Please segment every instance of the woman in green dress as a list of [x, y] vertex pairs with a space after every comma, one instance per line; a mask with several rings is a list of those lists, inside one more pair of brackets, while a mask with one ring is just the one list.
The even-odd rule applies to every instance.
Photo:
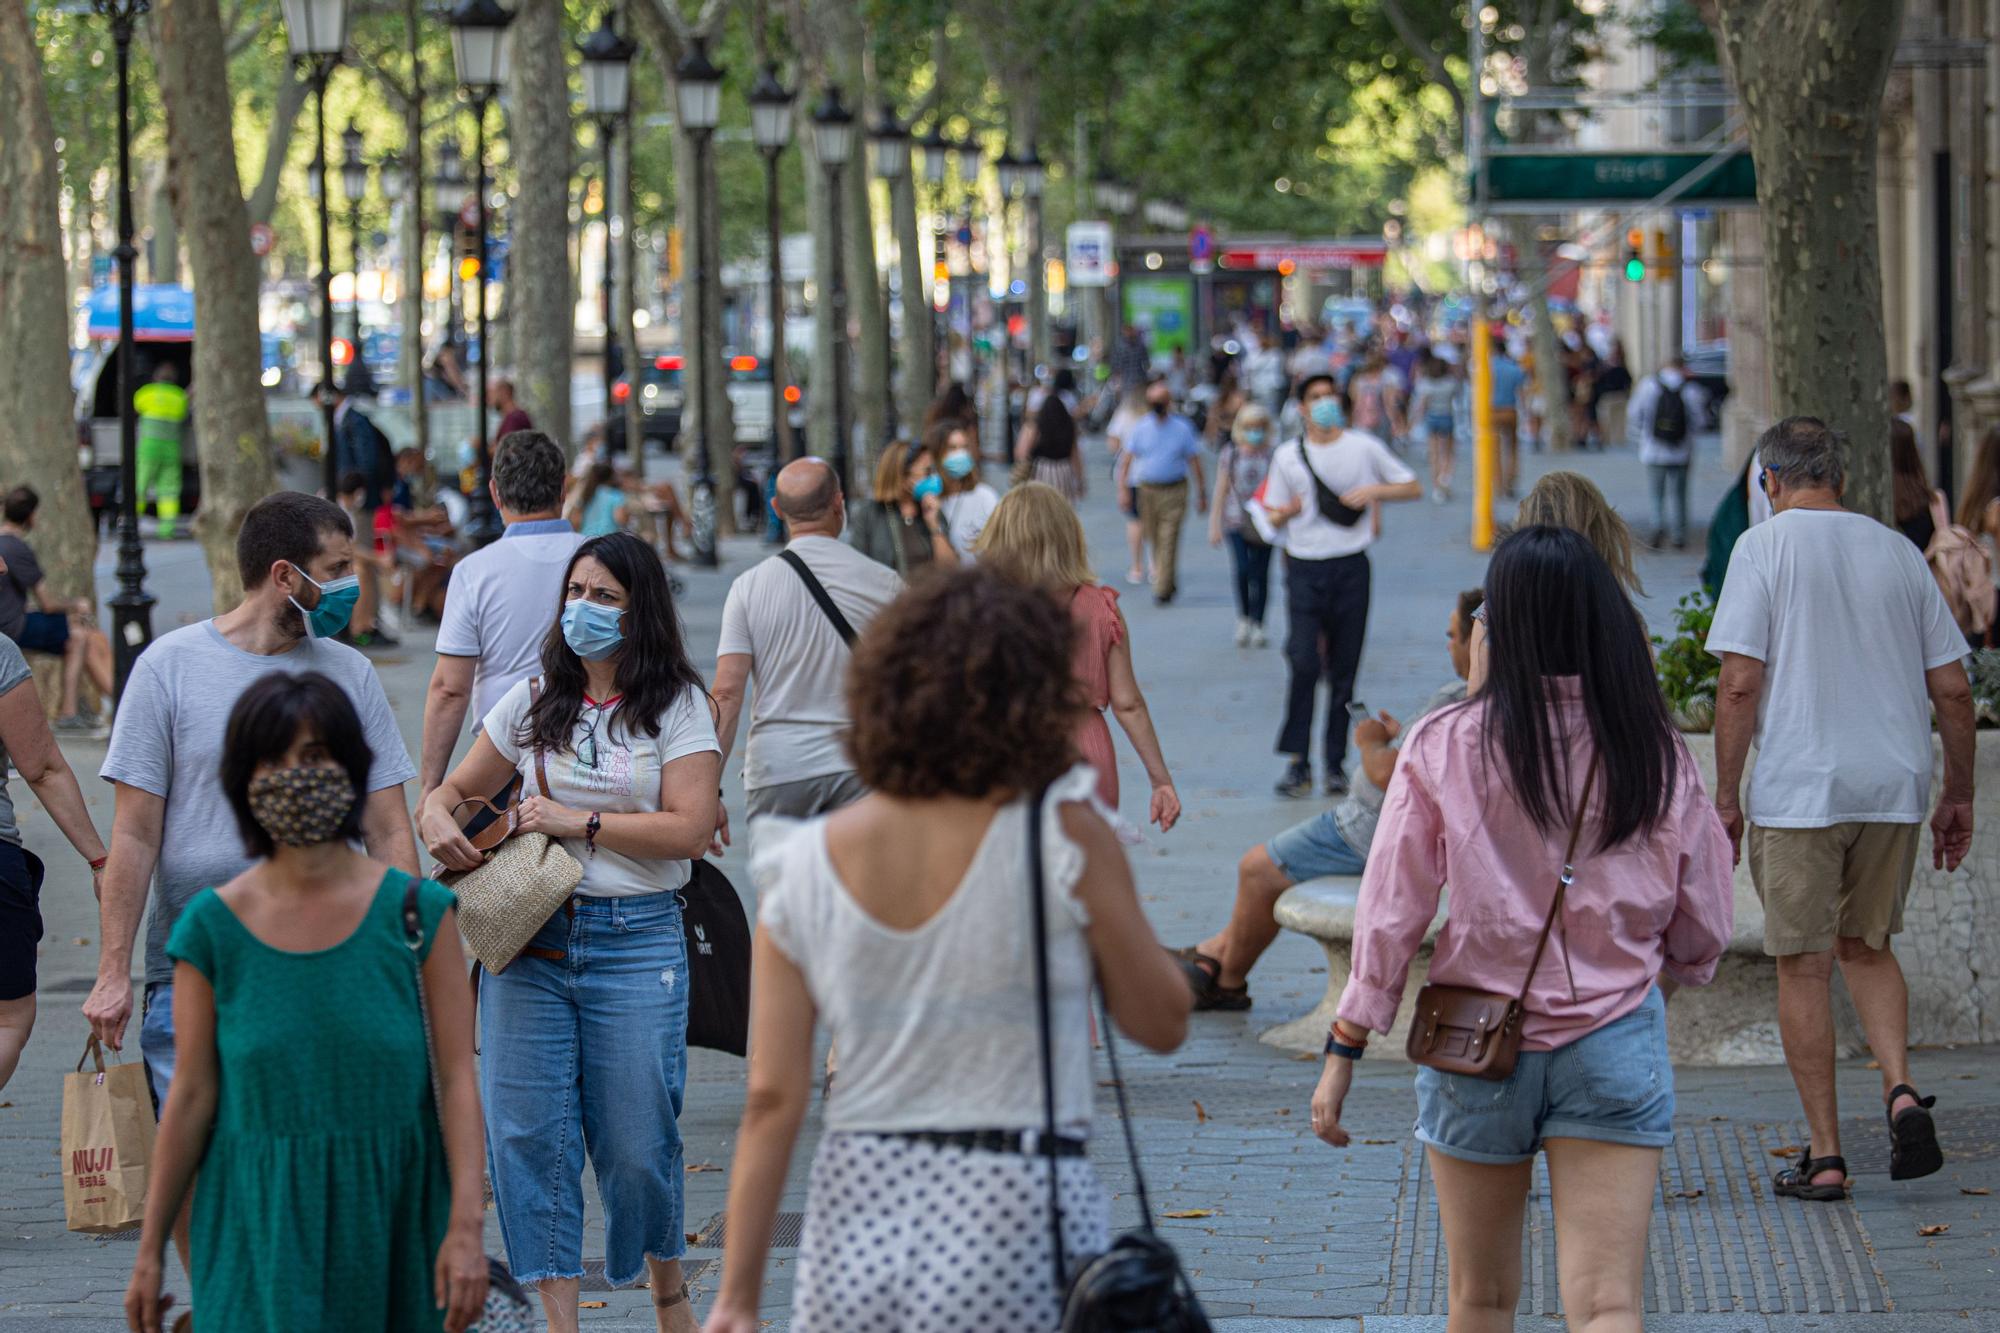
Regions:
[[[426, 880], [416, 886], [423, 947], [406, 944], [401, 915], [411, 877], [353, 850], [371, 757], [355, 712], [339, 686], [323, 675], [276, 672], [246, 689], [229, 718], [221, 779], [251, 854], [260, 859], [241, 876], [192, 900], [173, 933], [177, 1070], [159, 1130], [142, 1237], [125, 1305], [131, 1328], [150, 1333], [163, 1327], [163, 1247], [191, 1189], [194, 1193], [191, 1282], [202, 1333], [460, 1333], [479, 1317], [488, 1281], [483, 1249], [482, 1120], [474, 1072], [471, 1005], [450, 892]], [[430, 1002], [443, 1114], [434, 1100], [417, 985], [419, 967]]]

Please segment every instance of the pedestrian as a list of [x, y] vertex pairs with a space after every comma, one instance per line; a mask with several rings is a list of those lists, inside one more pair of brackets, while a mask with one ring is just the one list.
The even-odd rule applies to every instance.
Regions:
[[498, 423], [491, 438], [497, 443], [503, 442], [514, 432], [533, 430], [535, 425], [529, 414], [518, 402], [515, 386], [509, 378], [501, 377], [491, 381], [488, 387], [487, 402], [490, 409], [500, 414]]
[[1301, 382], [1300, 399], [1306, 423], [1304, 437], [1279, 446], [1266, 487], [1266, 510], [1286, 549], [1289, 691], [1276, 750], [1288, 759], [1276, 791], [1287, 797], [1303, 797], [1312, 791], [1311, 738], [1319, 680], [1327, 679], [1329, 698], [1323, 755], [1327, 796], [1346, 795], [1347, 710], [1365, 638], [1372, 575], [1367, 552], [1375, 538], [1369, 511], [1378, 503], [1421, 498], [1421, 483], [1378, 437], [1347, 427], [1344, 407], [1331, 374], [1318, 372]]
[[[347, 386], [335, 383], [324, 387], [323, 392], [333, 403], [333, 441], [337, 480], [359, 475], [365, 482], [358, 506], [350, 510], [350, 521], [363, 554], [372, 540], [375, 510], [389, 503], [396, 479], [393, 448], [371, 418], [360, 410]], [[399, 647], [401, 642], [378, 625], [375, 614], [380, 601], [378, 573], [373, 565], [365, 561], [356, 563], [361, 589], [351, 624], [345, 634], [355, 647]]]
[[1181, 809], [1133, 663], [1127, 626], [1117, 606], [1118, 593], [1098, 582], [1089, 564], [1085, 534], [1073, 509], [1052, 488], [1029, 482], [1007, 492], [976, 548], [981, 560], [995, 560], [1014, 577], [1042, 589], [1068, 611], [1074, 626], [1072, 670], [1084, 697], [1085, 710], [1074, 719], [1074, 739], [1079, 755], [1099, 773], [1098, 797], [1108, 810], [1117, 811], [1120, 791], [1116, 756], [1103, 710], [1110, 708], [1143, 764], [1151, 789], [1148, 818], [1166, 832], [1177, 821]]
[[1349, 380], [1347, 395], [1351, 406], [1350, 418], [1353, 428], [1386, 440], [1399, 440], [1407, 433], [1398, 400], [1398, 385], [1379, 346], [1371, 346], [1360, 368]]
[[133, 402], [138, 421], [136, 490], [141, 502], [149, 492], [154, 498], [157, 536], [164, 541], [175, 537], [183, 487], [183, 436], [189, 412], [189, 395], [179, 382], [179, 370], [173, 361], [162, 359], [154, 368], [149, 382], [134, 391]]
[[[1242, 1011], [1252, 1007], [1246, 979], [1280, 931], [1274, 913], [1279, 897], [1296, 883], [1327, 876], [1356, 876], [1363, 872], [1397, 760], [1396, 744], [1404, 732], [1403, 723], [1385, 711], [1357, 722], [1353, 738], [1360, 755], [1351, 791], [1329, 809], [1296, 824], [1246, 852], [1238, 861], [1236, 893], [1231, 915], [1224, 927], [1198, 944], [1174, 950], [1199, 1010]], [[1434, 693], [1414, 717], [1418, 719], [1465, 698], [1470, 664], [1470, 634], [1484, 593], [1474, 588], [1459, 595], [1447, 628], [1447, 647], [1454, 678]]]
[[573, 519], [580, 536], [587, 539], [625, 530], [630, 517], [626, 493], [619, 485], [616, 470], [609, 463], [598, 463], [593, 466], [576, 490], [571, 502]]
[[1627, 417], [1631, 438], [1636, 442], [1641, 463], [1648, 468], [1653, 501], [1653, 530], [1650, 545], [1662, 549], [1670, 538], [1676, 550], [1686, 549], [1688, 534], [1687, 493], [1694, 434], [1705, 410], [1705, 394], [1687, 376], [1683, 358], [1675, 352], [1659, 372], [1640, 383], [1632, 395]]
[[1633, 382], [1627, 363], [1622, 338], [1610, 340], [1608, 353], [1599, 364], [1591, 386], [1591, 418], [1596, 431], [1598, 447], [1605, 448], [1627, 440], [1627, 410]]
[[804, 819], [850, 803], [864, 792], [842, 740], [850, 725], [844, 683], [851, 656], [850, 643], [903, 589], [897, 574], [840, 540], [847, 513], [837, 473], [825, 460], [801, 457], [779, 472], [772, 504], [790, 534], [785, 550], [742, 573], [730, 586], [723, 610], [713, 693], [719, 712], [717, 732], [725, 764], [734, 746], [747, 688], [754, 686], [754, 704], [744, 751], [743, 778], [748, 820], [774, 814]]
[[1119, 483], [1117, 479], [1126, 466], [1125, 460], [1127, 444], [1133, 429], [1148, 416], [1145, 399], [1146, 383], [1142, 378], [1136, 385], [1123, 389], [1117, 406], [1106, 428], [1106, 443], [1110, 457], [1119, 513], [1124, 517], [1130, 562], [1125, 578], [1127, 586], [1142, 586], [1151, 582], [1153, 577], [1152, 561], [1148, 558], [1145, 530], [1140, 520], [1137, 487], [1129, 482]]
[[1495, 336], [1489, 363], [1491, 423], [1500, 456], [1500, 483], [1502, 494], [1511, 500], [1518, 495], [1519, 454], [1519, 434], [1524, 396], [1528, 388], [1528, 373], [1508, 351], [1505, 336]]
[[82, 712], [81, 685], [86, 673], [103, 702], [113, 697], [113, 656], [109, 640], [97, 623], [95, 610], [88, 598], [79, 597], [65, 605], [50, 594], [40, 562], [28, 539], [33, 530], [41, 499], [31, 486], [15, 486], [0, 504], [0, 635], [12, 641], [24, 652], [44, 653], [64, 659], [56, 727], [57, 734], [100, 738], [105, 732], [98, 716]]
[[1495, 628], [1492, 678], [1480, 694], [1418, 722], [1405, 737], [1359, 892], [1351, 974], [1340, 999], [1311, 1109], [1313, 1132], [1335, 1147], [1350, 1143], [1341, 1115], [1370, 1034], [1390, 1031], [1446, 881], [1451, 889], [1429, 968], [1430, 984], [1521, 998], [1518, 1062], [1497, 1082], [1422, 1065], [1416, 1072], [1416, 1139], [1424, 1145], [1449, 1262], [1449, 1301], [1456, 1328], [1511, 1329], [1522, 1286], [1522, 1235], [1537, 1149], [1544, 1149], [1558, 1232], [1557, 1280], [1572, 1328], [1638, 1330], [1645, 1293], [1647, 1233], [1676, 1109], [1661, 981], [1706, 985], [1731, 937], [1734, 898], [1727, 842], [1655, 682], [1647, 642], [1611, 570], [1579, 533], [1535, 525], [1503, 541], [1488, 569], [1485, 607]]
[[1126, 323], [1110, 357], [1111, 386], [1120, 399], [1143, 393], [1144, 387], [1150, 377], [1152, 364], [1150, 353], [1137, 325]]
[[1139, 519], [1153, 556], [1153, 587], [1156, 606], [1169, 605], [1178, 591], [1177, 564], [1179, 542], [1188, 507], [1191, 480], [1196, 512], [1205, 514], [1208, 500], [1198, 435], [1188, 419], [1172, 411], [1172, 397], [1165, 381], [1154, 381], [1147, 390], [1148, 415], [1131, 428], [1121, 457], [1116, 485], [1137, 487]]
[[1891, 1144], [1891, 1179], [1911, 1179], [1937, 1171], [1943, 1161], [1927, 1099], [1911, 1087], [1907, 1040], [1907, 989], [1890, 941], [1900, 931], [1930, 785], [1933, 713], [1943, 755], [1943, 783], [1931, 821], [1934, 867], [1955, 870], [1970, 848], [1973, 830], [1975, 716], [1963, 659], [1967, 644], [1921, 554], [1898, 533], [1843, 507], [1846, 441], [1817, 418], [1794, 416], [1778, 422], [1760, 437], [1761, 479], [1776, 512], [1737, 540], [1705, 649], [1721, 659], [1716, 718], [1717, 809], [1740, 855], [1744, 839], [1743, 770], [1753, 733], [1759, 756], [1748, 794], [1748, 859], [1765, 915], [1765, 952], [1777, 959], [1780, 1034], [1811, 1134], [1799, 1161], [1776, 1174], [1777, 1194], [1811, 1200], [1842, 1200], [1848, 1193], [1836, 1101], [1830, 979], [1836, 961], [1880, 1069]]
[[1441, 505], [1450, 501], [1455, 472], [1457, 417], [1456, 406], [1460, 385], [1447, 364], [1427, 350], [1419, 362], [1410, 401], [1410, 420], [1420, 422], [1425, 435], [1433, 501]]
[[852, 545], [871, 558], [893, 569], [906, 582], [915, 574], [938, 565], [949, 567], [958, 563], [942, 513], [942, 482], [937, 476], [934, 456], [926, 445], [897, 440], [883, 447], [874, 472], [871, 504], [859, 508], [850, 516]]
[[1238, 615], [1235, 639], [1237, 647], [1265, 647], [1268, 641], [1264, 629], [1272, 548], [1249, 513], [1248, 505], [1262, 487], [1270, 467], [1271, 416], [1260, 404], [1245, 405], [1237, 414], [1228, 441], [1217, 459], [1217, 477], [1209, 513], [1209, 538], [1211, 546], [1228, 543], [1234, 578], [1234, 590]]
[[717, 828], [721, 763], [710, 699], [687, 652], [678, 612], [657, 554], [635, 535], [618, 533], [585, 541], [572, 556], [543, 648], [541, 676], [514, 684], [487, 717], [470, 753], [418, 809], [424, 844], [448, 870], [471, 870], [482, 860], [452, 818], [458, 804], [522, 776], [518, 827], [557, 839], [583, 869], [576, 891], [503, 972], [482, 974], [477, 987], [482, 1086], [494, 1202], [510, 1265], [521, 1284], [538, 1286], [551, 1329], [575, 1329], [582, 1267], [583, 1161], [592, 1163], [606, 1224], [604, 1278], [616, 1289], [647, 1279], [661, 1333], [690, 1333], [695, 1328], [680, 1259], [685, 1249], [682, 1144], [677, 1123], [684, 1097], [689, 972], [679, 897]]
[[[1054, 1329], [1061, 1301], [1049, 1255], [1049, 1172], [1062, 1192], [1062, 1246], [1072, 1266], [1107, 1248], [1109, 1200], [1085, 1152], [1095, 1099], [1088, 997], [1095, 974], [1115, 1025], [1144, 1047], [1167, 1053], [1186, 1035], [1187, 992], [1148, 925], [1115, 832], [1091, 804], [1096, 775], [1075, 763], [1065, 718], [1078, 704], [1067, 670], [1072, 626], [1057, 605], [982, 563], [915, 586], [862, 635], [849, 679], [850, 749], [870, 796], [807, 823], [774, 823], [752, 856], [760, 912], [753, 959], [753, 1063], [732, 1178], [725, 1269], [706, 1333], [754, 1333], [782, 1183], [815, 1082], [814, 1028], [822, 1019], [841, 1054], [841, 1073], [823, 1107], [792, 1294], [793, 1330]], [[1046, 948], [1053, 1075], [1046, 1093], [1038, 1034], [1037, 946]], [[1048, 923], [1039, 937], [1029, 898], [1038, 888]], [[1058, 1137], [1044, 1135], [1044, 1096], [1051, 1098]], [[951, 670], [939, 671], [938, 644], [952, 644]]]
[[1988, 557], [1995, 587], [1994, 615], [1991, 620], [1985, 647], [2000, 646], [2000, 425], [1988, 427], [1981, 440], [1965, 483], [1957, 520], [1959, 524], [1973, 534]]
[[10, 768], [31, 788], [70, 845], [90, 866], [93, 889], [97, 891], [107, 858], [76, 779], [46, 721], [26, 658], [12, 640], [0, 638], [0, 1089], [9, 1081], [32, 1031], [36, 1015], [37, 946], [44, 932], [39, 899], [44, 870], [41, 860], [26, 849], [6, 781]]
[[565, 471], [562, 447], [545, 434], [529, 431], [502, 440], [494, 452], [488, 491], [504, 525], [501, 536], [455, 565], [436, 641], [437, 658], [425, 702], [421, 751], [420, 800], [442, 782], [470, 711], [476, 722], [488, 715], [504, 694], [538, 669], [551, 606], [561, 601], [564, 572], [582, 539], [560, 515]]
[[1079, 447], [1079, 434], [1072, 409], [1057, 391], [1044, 392], [1029, 410], [1030, 416], [1016, 441], [1015, 456], [1017, 477], [1025, 470], [1025, 479], [1039, 481], [1055, 488], [1074, 504], [1084, 499], [1086, 487]]
[[[999, 494], [981, 478], [974, 432], [959, 424], [939, 423], [926, 438], [942, 469], [942, 491], [940, 509], [951, 544], [961, 559], [970, 559], [979, 534], [999, 501]], [[1081, 487], [1081, 468], [1078, 472]]]
[[1932, 488], [1918, 447], [1914, 429], [1901, 417], [1891, 417], [1888, 430], [1892, 491], [1892, 515], [1895, 527], [1922, 552], [1928, 552], [1938, 527], [1936, 513], [1943, 512], [1944, 496]]
[[[189, 901], [167, 944], [174, 968], [177, 1073], [160, 1122], [140, 1243], [124, 1304], [131, 1329], [152, 1333], [163, 1326], [161, 1285], [167, 1237], [193, 1190], [192, 1303], [203, 1330], [383, 1329], [400, 1333], [458, 1333], [478, 1319], [487, 1293], [481, 1115], [474, 1069], [471, 1004], [450, 892], [356, 851], [374, 760], [360, 719], [339, 682], [313, 671], [265, 675], [242, 692], [229, 714], [217, 780], [248, 865]], [[405, 933], [414, 912], [417, 943]]]

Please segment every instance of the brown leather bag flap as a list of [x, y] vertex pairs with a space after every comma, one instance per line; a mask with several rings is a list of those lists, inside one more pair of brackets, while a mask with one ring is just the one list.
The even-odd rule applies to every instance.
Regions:
[[470, 807], [475, 812], [482, 810], [490, 812], [494, 818], [468, 839], [474, 848], [483, 853], [492, 852], [517, 831], [518, 806], [510, 806], [504, 809], [481, 797], [468, 797], [453, 807], [452, 816], [462, 827], [469, 821], [459, 816]]

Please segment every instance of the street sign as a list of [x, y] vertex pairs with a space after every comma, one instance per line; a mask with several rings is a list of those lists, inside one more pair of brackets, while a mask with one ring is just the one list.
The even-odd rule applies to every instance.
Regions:
[[1066, 233], [1066, 267], [1068, 285], [1081, 288], [1103, 288], [1110, 284], [1113, 265], [1113, 231], [1110, 223], [1099, 221], [1080, 221], [1069, 224]]
[[[1486, 204], [1611, 205], [1649, 201], [1707, 163], [1712, 155], [1698, 151], [1655, 153], [1521, 152], [1493, 152], [1485, 164]], [[1713, 166], [1679, 196], [1679, 202], [1713, 206], [1748, 205], [1756, 203], [1755, 172], [1750, 153], [1745, 149]]]
[[260, 258], [268, 256], [273, 248], [275, 236], [273, 228], [266, 223], [258, 222], [250, 226], [249, 237], [250, 247], [254, 256]]
[[1345, 242], [1285, 242], [1255, 243], [1224, 252], [1221, 258], [1224, 266], [1233, 269], [1258, 270], [1276, 270], [1288, 262], [1296, 269], [1311, 271], [1345, 270], [1383, 266], [1388, 250], [1383, 242], [1371, 238]]
[[1213, 231], [1207, 225], [1197, 225], [1189, 234], [1189, 253], [1191, 262], [1212, 262], [1215, 250]]

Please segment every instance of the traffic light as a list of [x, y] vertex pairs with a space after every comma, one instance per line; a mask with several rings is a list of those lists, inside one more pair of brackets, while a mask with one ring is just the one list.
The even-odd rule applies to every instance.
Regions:
[[1626, 255], [1624, 267], [1624, 274], [1627, 281], [1637, 283], [1645, 278], [1645, 262], [1643, 250], [1644, 232], [1639, 228], [1631, 228], [1626, 234]]

